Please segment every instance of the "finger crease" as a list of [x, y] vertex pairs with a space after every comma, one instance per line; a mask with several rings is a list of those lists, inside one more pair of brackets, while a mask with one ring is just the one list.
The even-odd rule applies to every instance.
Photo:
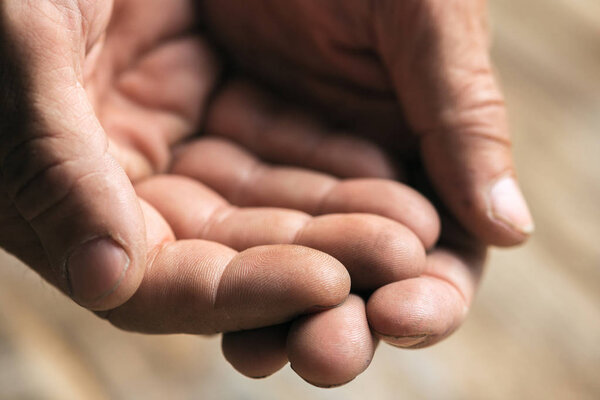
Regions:
[[210, 239], [210, 231], [217, 225], [221, 223], [229, 217], [233, 212], [237, 210], [237, 207], [226, 204], [214, 208], [208, 217], [206, 222], [203, 227], [200, 228], [200, 231], [196, 238], [201, 239]]
[[[468, 132], [464, 135], [459, 135], [460, 138], [466, 136], [470, 138], [475, 138], [482, 139], [486, 141], [490, 141], [499, 144], [503, 147], [508, 148], [512, 147], [512, 141], [508, 138], [501, 137], [496, 134], [486, 133], [484, 129], [479, 129], [481, 128], [474, 125], [466, 128], [464, 126], [460, 128], [460, 131]], [[419, 131], [421, 136], [421, 140], [425, 140], [435, 136], [443, 136], [450, 137], [449, 131], [453, 131], [453, 129], [432, 128], [432, 129], [423, 130]]]
[[339, 181], [335, 181], [337, 182], [333, 182], [329, 185], [331, 185], [327, 190], [323, 192], [322, 196], [317, 203], [312, 213], [310, 214], [316, 215], [320, 215], [322, 214], [322, 210], [324, 206], [327, 202], [333, 193], [334, 191], [340, 183]]
[[466, 308], [470, 303], [471, 302], [467, 300], [467, 296], [464, 293], [459, 287], [458, 285], [450, 280], [446, 279], [442, 276], [441, 275], [429, 272], [425, 272], [420, 276], [423, 276], [440, 281], [443, 283], [445, 283], [455, 291], [457, 292], [460, 298], [463, 302], [463, 304]]
[[259, 161], [254, 161], [253, 166], [248, 169], [248, 170], [236, 183], [237, 189], [235, 186], [230, 198], [231, 203], [236, 204], [245, 204], [239, 201], [243, 196], [245, 198], [249, 186], [256, 182], [259, 178], [265, 174], [269, 168], [265, 165]]

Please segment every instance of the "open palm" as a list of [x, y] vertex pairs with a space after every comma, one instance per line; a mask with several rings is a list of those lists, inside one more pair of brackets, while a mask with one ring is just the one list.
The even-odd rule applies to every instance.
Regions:
[[[340, 307], [307, 317], [294, 324], [226, 334], [223, 340], [224, 351], [231, 363], [241, 372], [254, 377], [272, 374], [289, 360], [294, 370], [310, 382], [321, 386], [346, 383], [367, 367], [373, 355], [372, 336], [403, 348], [425, 347], [444, 339], [458, 327], [466, 315], [479, 280], [485, 256], [485, 246], [464, 231], [442, 208], [442, 235], [439, 241], [440, 223], [435, 210], [419, 193], [389, 177], [399, 177], [431, 195], [427, 176], [414, 164], [406, 168], [402, 159], [395, 160], [374, 144], [331, 128], [282, 99], [246, 81], [233, 80], [217, 94], [207, 114], [207, 136], [180, 147], [171, 168], [172, 177], [155, 178], [156, 186], [143, 186], [139, 192], [171, 222], [176, 235], [185, 238], [212, 238], [235, 248], [274, 243], [297, 243], [316, 248], [334, 256], [344, 264], [350, 273], [353, 291], [363, 297], [354, 296]], [[188, 176], [188, 200], [181, 200], [174, 188], [181, 176]], [[244, 224], [245, 229], [238, 231], [226, 226], [234, 221]], [[207, 204], [216, 212], [207, 214]], [[423, 249], [430, 249], [424, 259]], [[219, 223], [206, 223], [215, 218]], [[206, 185], [219, 194], [207, 190]], [[250, 146], [239, 145], [248, 141]]]
[[[342, 384], [366, 368], [376, 345], [366, 321], [364, 301], [354, 295], [347, 300], [351, 282], [356, 289], [371, 291], [383, 285], [420, 275], [425, 267], [425, 247], [434, 243], [438, 228], [437, 214], [425, 199], [414, 191], [394, 182], [332, 182], [339, 192], [321, 205], [324, 216], [315, 217], [292, 206], [281, 208], [238, 208], [194, 179], [160, 174], [172, 163], [172, 146], [199, 129], [206, 100], [216, 82], [217, 65], [206, 43], [195, 33], [195, 8], [187, 1], [170, 2], [167, 9], [161, 1], [122, 0], [90, 3], [44, 2], [35, 7], [18, 2], [2, 3], [11, 23], [0, 28], [3, 34], [18, 37], [24, 50], [19, 58], [3, 45], [0, 49], [12, 63], [2, 65], [2, 77], [17, 73], [12, 66], [22, 69], [26, 84], [14, 88], [15, 103], [0, 104], [9, 109], [1, 125], [21, 135], [5, 136], [2, 143], [2, 191], [0, 244], [80, 303], [121, 328], [154, 333], [208, 333], [244, 331], [243, 338], [254, 328], [253, 341], [276, 344], [276, 351], [266, 351], [258, 364], [252, 355], [238, 358], [259, 368], [251, 371], [265, 376], [286, 362], [288, 352], [281, 352], [282, 341], [287, 342], [291, 352], [312, 362], [339, 365], [332, 357], [344, 353], [314, 352], [314, 338], [322, 337], [324, 342], [337, 335], [352, 355], [342, 369], [320, 368], [314, 377], [302, 375], [318, 385]], [[374, 215], [383, 212], [367, 189], [372, 184], [385, 189], [411, 212], [402, 213], [388, 206], [390, 218]], [[216, 145], [206, 156], [193, 157], [197, 161], [214, 159], [210, 182], [226, 171], [218, 160], [231, 157], [231, 148]], [[319, 321], [308, 315], [290, 328], [289, 324], [296, 317], [334, 308], [324, 321], [333, 319], [334, 325], [307, 332], [304, 322]], [[347, 203], [346, 191], [359, 190], [371, 208]], [[244, 196], [259, 197], [269, 193], [268, 182], [244, 190]], [[312, 180], [310, 171], [308, 181], [287, 188], [298, 189], [300, 203]], [[244, 171], [243, 158], [230, 160]], [[24, 20], [41, 30], [25, 30]], [[89, 252], [83, 256], [78, 249], [82, 246]], [[281, 181], [292, 183], [284, 173]]]
[[[234, 170], [239, 175], [253, 170], [243, 152], [219, 142], [203, 141], [196, 147], [171, 160], [171, 147], [199, 128], [204, 102], [216, 80], [216, 62], [203, 41], [187, 32], [194, 28], [191, 10], [182, 9], [163, 22], [164, 12], [149, 15], [150, 7], [139, 13], [115, 8], [124, 15], [108, 26], [107, 34], [86, 67], [86, 85], [101, 123], [114, 144], [112, 151], [134, 181], [138, 195], [151, 204], [146, 214], [146, 225], [155, 227], [147, 241], [161, 262], [149, 268], [139, 290], [127, 303], [103, 315], [111, 322], [126, 329], [161, 333], [178, 332], [203, 333], [244, 331], [231, 344], [242, 352], [224, 350], [250, 369], [243, 371], [253, 376], [264, 376], [281, 367], [290, 356], [300, 358], [293, 365], [301, 375], [318, 386], [345, 383], [367, 367], [376, 343], [366, 318], [366, 303], [355, 295], [331, 311], [308, 316], [290, 325], [289, 320], [297, 315], [326, 310], [343, 302], [349, 283], [338, 259], [349, 272], [353, 289], [371, 292], [383, 286], [421, 275], [425, 268], [425, 248], [433, 246], [440, 229], [436, 213], [424, 198], [404, 185], [380, 180], [342, 181], [310, 171], [291, 170], [257, 183], [247, 176], [246, 187], [216, 188], [220, 194], [191, 179], [186, 179], [187, 171], [177, 169], [188, 164], [207, 174], [201, 182], [229, 184], [224, 175]], [[120, 32], [143, 32], [144, 24], [165, 29], [153, 29], [125, 48]], [[349, 143], [360, 158], [380, 155], [374, 145]], [[225, 120], [238, 118], [244, 110], [226, 104], [222, 111]], [[321, 157], [332, 166], [340, 163], [326, 150]], [[362, 175], [369, 175], [371, 161], [367, 160], [354, 169], [367, 168]], [[157, 175], [173, 162], [172, 175]], [[188, 261], [172, 260], [174, 256], [188, 256]], [[384, 160], [375, 161], [382, 168], [390, 168]], [[390, 198], [379, 202], [380, 190]], [[343, 148], [333, 152], [347, 158]], [[381, 315], [381, 320], [388, 321], [388, 315]]]

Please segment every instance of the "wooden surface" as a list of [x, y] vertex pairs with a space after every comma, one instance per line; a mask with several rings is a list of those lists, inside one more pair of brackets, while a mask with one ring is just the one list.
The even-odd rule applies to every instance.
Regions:
[[515, 139], [516, 157], [523, 185], [537, 222], [537, 233], [527, 246], [514, 250], [493, 252], [485, 279], [468, 322], [452, 338], [434, 348], [418, 351], [402, 351], [381, 345], [371, 368], [352, 383], [340, 389], [322, 390], [309, 387], [287, 368], [268, 380], [254, 381], [238, 376], [220, 356], [219, 339], [184, 336], [152, 337], [120, 332], [83, 310], [76, 307], [9, 256], [0, 255], [0, 399], [365, 399], [600, 399], [600, 1], [594, 0], [490, 0], [493, 27], [495, 35], [494, 56], [507, 96]]

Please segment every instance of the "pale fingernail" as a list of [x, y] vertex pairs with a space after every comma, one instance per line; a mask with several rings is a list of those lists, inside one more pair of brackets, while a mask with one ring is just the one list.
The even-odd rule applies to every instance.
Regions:
[[314, 384], [312, 385], [323, 389], [331, 389], [340, 387], [345, 385], [350, 382], [346, 382], [346, 383], [338, 384], [334, 384], [322, 385], [312, 383]]
[[84, 306], [91, 306], [117, 289], [121, 282], [129, 265], [129, 258], [121, 246], [109, 238], [98, 238], [83, 244], [71, 254], [66, 265], [70, 288], [72, 297]]
[[511, 228], [525, 234], [531, 234], [534, 230], [534, 222], [525, 200], [517, 183], [513, 177], [507, 176], [498, 180], [491, 188], [489, 195], [489, 213], [490, 217], [507, 225]]
[[410, 348], [417, 345], [421, 344], [427, 340], [428, 335], [424, 334], [420, 334], [422, 335], [417, 335], [400, 337], [381, 335], [382, 339], [389, 344], [396, 347], [405, 348]]
[[353, 381], [355, 378], [350, 379], [352, 380], [343, 383], [333, 384], [324, 384], [316, 383], [305, 380], [305, 381], [314, 386], [323, 389], [331, 389], [340, 387], [345, 385]]

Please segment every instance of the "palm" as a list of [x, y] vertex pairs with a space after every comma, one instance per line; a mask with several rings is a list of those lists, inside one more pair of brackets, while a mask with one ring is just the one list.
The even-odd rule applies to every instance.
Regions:
[[309, 96], [312, 101], [327, 109], [327, 115], [334, 115], [347, 122], [350, 115], [355, 120], [365, 118], [374, 119], [374, 112], [385, 126], [397, 119], [397, 108], [390, 78], [379, 55], [371, 19], [372, 8], [369, 1], [308, 1], [296, 0], [283, 3], [273, 0], [258, 0], [247, 2], [235, 0], [205, 2], [206, 18], [209, 29], [242, 68], [295, 95]]
[[[116, 325], [128, 329], [156, 332], [210, 333], [221, 330], [232, 331], [284, 323], [301, 312], [328, 308], [340, 301], [345, 289], [344, 269], [331, 258], [315, 257], [318, 252], [289, 247], [255, 247], [260, 245], [281, 244], [303, 245], [335, 256], [349, 270], [355, 289], [373, 290], [383, 285], [419, 275], [424, 267], [424, 243], [431, 246], [437, 234], [436, 214], [419, 195], [399, 185], [373, 181], [376, 187], [381, 186], [397, 200], [413, 207], [417, 216], [414, 220], [387, 206], [391, 219], [376, 217], [378, 206], [361, 182], [339, 185], [340, 193], [322, 204], [324, 214], [336, 214], [313, 218], [310, 214], [297, 211], [308, 206], [306, 199], [299, 199], [300, 205], [281, 203], [282, 209], [237, 208], [228, 204], [244, 205], [218, 195], [202, 185], [180, 177], [152, 176], [163, 171], [171, 160], [171, 146], [198, 129], [203, 103], [214, 83], [216, 73], [211, 54], [199, 38], [188, 34], [194, 27], [193, 10], [188, 2], [175, 2], [167, 12], [146, 2], [124, 1], [116, 4], [104, 39], [96, 43], [89, 53], [84, 72], [84, 84], [97, 116], [113, 145], [111, 151], [137, 184], [136, 189], [142, 200], [148, 230], [149, 258], [155, 260], [136, 294], [124, 305], [103, 315]], [[364, 360], [372, 358], [373, 342], [367, 324], [362, 300], [354, 298], [339, 309], [342, 315], [329, 313], [324, 322], [355, 333], [348, 336], [361, 338], [359, 345], [342, 341], [342, 346], [357, 352], [358, 358], [343, 364], [340, 371], [320, 371], [316, 383], [339, 380], [337, 374], [352, 377], [366, 367]], [[231, 157], [231, 148], [218, 146], [207, 154], [195, 153], [193, 160], [216, 160], [206, 165], [214, 180], [225, 170], [219, 161]], [[289, 352], [305, 358], [318, 343], [305, 343], [301, 324], [290, 330]], [[345, 203], [343, 192], [355, 189], [363, 192], [362, 198], [374, 208]], [[265, 184], [243, 190], [250, 197], [270, 196]], [[280, 367], [282, 342], [275, 339], [276, 348], [265, 351]], [[380, 254], [367, 251], [357, 254], [356, 248], [380, 247]], [[263, 356], [254, 367], [271, 372]], [[343, 314], [363, 314], [348, 325]], [[266, 328], [263, 338], [272, 336], [280, 327]], [[355, 226], [354, 235], [344, 237], [343, 231]], [[232, 159], [232, 164], [244, 169], [241, 159]], [[278, 305], [276, 299], [285, 293], [286, 301]], [[185, 280], [173, 279], [173, 275], [190, 277]], [[326, 350], [319, 353], [326, 358], [331, 352]], [[349, 212], [361, 212], [369, 214], [344, 215]], [[416, 235], [394, 219], [414, 230]], [[316, 337], [328, 336], [317, 332]]]
[[99, 119], [111, 141], [111, 150], [133, 180], [164, 170], [170, 159], [170, 145], [197, 131], [204, 101], [215, 83], [217, 70], [215, 60], [204, 41], [195, 33], [196, 17], [193, 2], [186, 0], [171, 1], [167, 7], [163, 1], [120, 0], [115, 3], [104, 37], [100, 38], [89, 51], [84, 66], [84, 84]]
[[[338, 197], [330, 205], [316, 193], [326, 193], [332, 179], [313, 172], [285, 169], [265, 174], [263, 182], [235, 180], [256, 170], [256, 163], [244, 163], [245, 154], [228, 144], [208, 140], [181, 151], [171, 172], [197, 179], [219, 193], [221, 197], [200, 184], [174, 177], [160, 177], [138, 184], [138, 193], [155, 207], [169, 223], [176, 239], [200, 239], [220, 242], [240, 251], [262, 244], [281, 243], [302, 244], [336, 256], [349, 269], [354, 289], [376, 291], [369, 301], [368, 313], [361, 300], [354, 298], [337, 311], [331, 311], [292, 324], [224, 336], [225, 353], [239, 370], [253, 376], [272, 373], [289, 358], [301, 375], [317, 384], [329, 382], [340, 383], [364, 369], [372, 355], [370, 327], [388, 341], [403, 346], [432, 344], [447, 335], [458, 325], [470, 300], [481, 264], [481, 248], [469, 238], [449, 253], [441, 248], [431, 253], [427, 267], [419, 258], [419, 248], [432, 246], [437, 236], [436, 220], [425, 203], [394, 184], [372, 181], [341, 182]], [[252, 31], [242, 37], [253, 37], [252, 60], [265, 60], [257, 65], [245, 61], [243, 51], [233, 52], [248, 69], [308, 104], [311, 111], [330, 116], [328, 124], [353, 127], [352, 134], [361, 133], [392, 150], [414, 150], [415, 142], [391, 135], [406, 124], [399, 115], [394, 91], [381, 62], [368, 51], [350, 51], [334, 44], [323, 54], [310, 53], [312, 46], [302, 46], [302, 35], [273, 49], [271, 37]], [[247, 149], [269, 161], [327, 172], [339, 177], [401, 178], [405, 171], [397, 167], [407, 159], [391, 159], [370, 142], [343, 135], [330, 135], [331, 129], [291, 108], [281, 107], [246, 88], [233, 86], [218, 97], [208, 115], [207, 132], [235, 139]], [[118, 79], [105, 103], [95, 103], [105, 128], [113, 139], [151, 143], [150, 138], [162, 138], [159, 151], [132, 147], [150, 163], [149, 171], [161, 171], [168, 160], [168, 148], [198, 124], [198, 119], [187, 113], [187, 128], [167, 141], [161, 132], [149, 136], [139, 123], [148, 121], [147, 112], [170, 110], [170, 117], [182, 118], [172, 112], [195, 102], [178, 103], [180, 107], [148, 105], [156, 79], [147, 79], [145, 68], [136, 68]], [[190, 321], [199, 309], [189, 307], [155, 327], [137, 323], [129, 316], [142, 313], [149, 303], [160, 309], [164, 307], [152, 291], [142, 290], [134, 300], [109, 316], [114, 323], [133, 329], [202, 332], [212, 329], [188, 322], [179, 326], [176, 321]], [[290, 315], [270, 315], [268, 320], [240, 318], [225, 330], [238, 330], [285, 321]], [[333, 368], [322, 360], [339, 357], [346, 347], [354, 357]], [[298, 75], [280, 76], [272, 65], [288, 61]], [[105, 117], [102, 109], [114, 109], [115, 105], [133, 111], [122, 117], [117, 113]], [[372, 45], [347, 35], [344, 39], [351, 50], [357, 42], [372, 50]], [[437, 304], [415, 320], [410, 315], [425, 304]], [[310, 217], [314, 215], [358, 212], [385, 216], [359, 215]], [[210, 85], [196, 92], [198, 109]], [[378, 241], [379, 252], [369, 251], [368, 237]], [[416, 243], [402, 225], [414, 231], [422, 244]], [[266, 19], [252, 14], [255, 29]], [[341, 85], [329, 84], [341, 69]], [[239, 209], [235, 207], [281, 207], [286, 209]], [[275, 20], [283, 31], [289, 26], [285, 19]], [[161, 57], [154, 57], [155, 69], [161, 70]], [[229, 9], [226, 3], [218, 3], [217, 11]], [[232, 41], [240, 50], [249, 43]], [[343, 338], [335, 337], [336, 332], [352, 332]], [[185, 93], [190, 81], [175, 93]], [[359, 342], [346, 342], [352, 336], [361, 338]], [[240, 22], [226, 13], [226, 21]], [[162, 126], [156, 119], [151, 129]], [[295, 48], [287, 57], [284, 49]], [[154, 94], [165, 94], [164, 86]], [[393, 252], [402, 247], [403, 256]], [[327, 8], [323, 15], [334, 16]], [[347, 236], [352, 226], [355, 236]], [[366, 249], [358, 255], [354, 248]], [[292, 6], [304, 8], [299, 1]]]
[[[171, 159], [171, 146], [199, 128], [202, 105], [216, 78], [209, 54], [199, 39], [190, 34], [196, 24], [193, 3], [183, 0], [169, 3], [166, 9], [164, 1], [119, 0], [110, 11], [108, 2], [85, 3], [94, 10], [81, 10], [85, 19], [95, 13], [88, 40], [84, 64], [75, 70], [97, 117], [111, 142], [111, 152], [135, 182], [143, 211], [148, 249], [146, 271], [138, 291], [124, 304], [102, 315], [122, 328], [150, 332], [180, 332], [203, 333], [257, 328], [261, 330], [225, 335], [225, 351], [245, 373], [271, 374], [289, 357], [302, 376], [318, 384], [345, 382], [366, 368], [374, 350], [370, 327], [383, 336], [403, 336], [385, 339], [405, 347], [415, 334], [427, 333], [431, 344], [453, 328], [470, 297], [473, 277], [460, 259], [435, 252], [426, 264], [424, 248], [435, 243], [439, 224], [434, 210], [419, 194], [397, 183], [384, 181], [344, 181], [312, 171], [269, 168], [252, 159], [247, 150], [221, 142], [204, 141], [181, 151], [173, 164], [173, 172], [201, 180], [221, 195], [188, 178], [153, 175], [165, 170]], [[398, 169], [375, 146], [346, 137], [329, 139], [326, 129], [294, 112], [279, 119], [278, 113], [262, 118], [264, 126], [283, 120], [285, 129], [272, 129], [263, 139], [246, 141], [247, 147], [268, 159], [311, 168], [343, 177], [369, 176], [395, 177]], [[10, 198], [2, 198], [3, 219], [10, 228], [1, 242], [52, 280], [54, 271], [47, 267], [45, 250], [26, 221], [16, 212]], [[252, 123], [235, 127], [234, 123], [261, 116], [252, 103], [229, 101], [240, 93], [236, 89], [215, 102], [207, 128], [211, 133], [252, 137]], [[371, 291], [378, 289], [369, 301], [368, 313], [363, 300], [354, 295], [339, 308], [297, 320], [291, 325], [279, 325], [303, 313], [337, 306], [347, 297], [349, 281], [347, 267], [355, 289]], [[401, 317], [422, 303], [442, 304], [411, 326]], [[434, 291], [436, 295], [422, 295], [420, 288]], [[449, 261], [444, 269], [435, 260]], [[331, 149], [311, 155], [312, 149]], [[278, 243], [308, 246], [270, 246]], [[344, 262], [343, 266], [324, 252]]]
[[448, 41], [468, 30], [468, 38], [460, 48], [462, 64], [452, 66], [456, 73], [465, 73], [477, 67], [482, 74], [489, 69], [488, 59], [479, 56], [478, 49], [485, 46], [486, 38], [480, 18], [483, 1], [471, 0], [457, 4], [436, 0], [371, 1], [367, 0], [343, 1], [294, 0], [283, 3], [275, 0], [214, 0], [206, 2], [205, 11], [208, 30], [242, 69], [297, 97], [302, 97], [328, 117], [367, 132], [370, 136], [395, 133], [406, 126], [399, 110], [403, 108], [412, 128], [421, 133], [434, 129], [431, 116], [453, 96], [457, 94], [467, 98], [465, 79], [458, 79], [464, 93], [458, 93], [451, 87], [441, 87], [443, 81], [436, 78], [450, 60], [437, 56], [436, 51]]
[[[460, 187], [464, 182], [430, 182], [427, 172], [450, 168], [428, 133], [444, 131], [450, 126], [467, 126], [459, 133], [508, 142], [503, 132], [497, 132], [496, 125], [503, 127], [502, 101], [491, 76], [483, 14], [484, 2], [476, 0], [455, 3], [435, 0], [415, 1], [340, 1], [296, 0], [283, 3], [273, 0], [239, 0], [209, 1], [204, 4], [205, 23], [210, 34], [227, 51], [237, 71], [254, 83], [234, 83], [218, 97], [209, 114], [207, 128], [208, 133], [228, 138], [244, 146], [267, 161], [311, 168], [341, 177], [374, 177], [399, 179], [426, 193], [435, 204], [443, 219], [439, 248], [450, 248], [474, 267], [473, 278], [479, 274], [485, 246], [461, 227], [447, 207], [439, 201], [432, 187], [451, 186]], [[264, 93], [265, 86], [285, 95], [295, 107], [281, 106], [283, 100]], [[466, 109], [447, 120], [441, 120], [434, 115], [450, 116], [455, 109]], [[423, 152], [441, 156], [431, 161], [422, 156]], [[454, 75], [449, 82], [441, 77], [448, 70]], [[458, 50], [460, 58], [450, 56]], [[256, 83], [264, 87], [256, 91]]]
[[[146, 181], [138, 192], [170, 221], [177, 237], [215, 240], [237, 249], [268, 243], [295, 243], [319, 249], [338, 258], [350, 272], [353, 289], [370, 294], [366, 309], [362, 301], [354, 297], [342, 307], [287, 325], [224, 335], [224, 349], [231, 362], [241, 371], [251, 376], [272, 373], [289, 358], [296, 371], [312, 383], [343, 382], [364, 369], [370, 360], [369, 329], [393, 344], [401, 346], [428, 345], [441, 340], [459, 325], [470, 302], [479, 274], [484, 252], [479, 244], [447, 220], [444, 226], [446, 237], [422, 262], [422, 248], [432, 248], [437, 238], [439, 226], [435, 212], [422, 197], [405, 186], [391, 180], [371, 179], [407, 175], [378, 147], [361, 139], [340, 135], [315, 119], [248, 83], [239, 81], [225, 85], [208, 110], [206, 133], [217, 136], [204, 138], [181, 147], [172, 165], [171, 173], [196, 179], [186, 183], [187, 201], [182, 201], [175, 187], [181, 178], [167, 177]], [[409, 180], [426, 188], [421, 174], [415, 173]], [[340, 358], [345, 354], [354, 354], [333, 367], [327, 360]], [[264, 159], [286, 165], [265, 164]], [[229, 138], [234, 138], [245, 146], [232, 143]], [[348, 341], [351, 336], [360, 337], [360, 341]], [[369, 177], [365, 179], [339, 179]]]
[[[205, 22], [210, 37], [215, 39], [229, 56], [234, 70], [271, 88], [336, 128], [367, 138], [404, 162], [418, 161], [425, 168], [436, 192], [453, 215], [473, 234], [488, 244], [505, 246], [523, 242], [532, 226], [526, 207], [516, 205], [499, 217], [495, 210], [490, 210], [489, 188], [499, 177], [510, 175], [510, 140], [503, 101], [494, 77], [488, 53], [488, 37], [485, 21], [485, 0], [454, 1], [432, 0], [361, 0], [341, 1], [298, 0], [282, 2], [272, 0], [210, 0], [203, 3]], [[287, 161], [231, 131], [230, 137], [273, 161]]]

